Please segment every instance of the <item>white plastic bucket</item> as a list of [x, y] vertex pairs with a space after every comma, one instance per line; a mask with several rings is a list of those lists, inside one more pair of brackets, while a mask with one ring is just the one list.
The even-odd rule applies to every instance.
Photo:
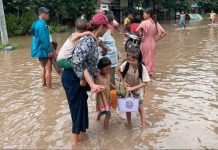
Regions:
[[139, 100], [138, 98], [134, 98], [133, 96], [129, 97], [123, 98], [118, 98], [118, 111], [123, 112], [134, 112], [138, 111], [139, 107]]

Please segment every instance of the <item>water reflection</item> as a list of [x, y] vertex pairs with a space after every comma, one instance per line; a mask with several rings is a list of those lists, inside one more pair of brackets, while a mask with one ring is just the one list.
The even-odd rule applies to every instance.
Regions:
[[[167, 37], [158, 43], [157, 54], [157, 67], [158, 71], [154, 79], [146, 88], [146, 99], [145, 104], [147, 128], [143, 133], [140, 129], [140, 123], [138, 113], [134, 114], [133, 123], [133, 129], [129, 130], [125, 128], [125, 114], [113, 112], [109, 130], [103, 130], [102, 126], [102, 122], [95, 122], [95, 99], [89, 99], [90, 123], [90, 129], [88, 132], [88, 139], [84, 139], [83, 143], [73, 148], [84, 149], [164, 149], [172, 149], [176, 148], [185, 149], [207, 149], [218, 148], [218, 103], [217, 99], [218, 93], [218, 53], [217, 51], [218, 45], [216, 41], [218, 37], [218, 28], [200, 23], [190, 23], [186, 30], [181, 30], [174, 26], [173, 22], [164, 22], [163, 24], [168, 33]], [[61, 85], [59, 76], [53, 72], [53, 82], [55, 90], [50, 91], [41, 87], [40, 72], [40, 67], [38, 61], [31, 58], [29, 49], [31, 41], [30, 37], [11, 38], [10, 40], [22, 43], [23, 48], [8, 53], [0, 52], [1, 61], [0, 82], [0, 148], [21, 148], [25, 149], [33, 148], [42, 149], [46, 148], [51, 149], [67, 149], [71, 148], [71, 121], [68, 107], [64, 92]], [[70, 33], [65, 34], [56, 34], [55, 37], [59, 43], [63, 43]], [[123, 50], [122, 38], [116, 35], [119, 50]]]

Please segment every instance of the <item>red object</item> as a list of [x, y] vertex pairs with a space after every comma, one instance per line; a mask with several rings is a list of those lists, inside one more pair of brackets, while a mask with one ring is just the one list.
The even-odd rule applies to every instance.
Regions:
[[130, 28], [130, 32], [132, 33], [136, 32], [137, 27], [138, 29], [139, 23], [133, 23]]
[[97, 14], [94, 16], [93, 16], [92, 20], [93, 24], [98, 25], [107, 25], [109, 23], [107, 18], [103, 13], [99, 13]]

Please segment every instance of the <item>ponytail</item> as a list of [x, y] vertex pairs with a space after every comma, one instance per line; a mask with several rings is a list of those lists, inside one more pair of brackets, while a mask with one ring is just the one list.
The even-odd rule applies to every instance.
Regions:
[[150, 14], [150, 16], [154, 22], [157, 29], [157, 23], [156, 16], [154, 11], [151, 7], [147, 7], [149, 8], [144, 9], [144, 12], [148, 14]]

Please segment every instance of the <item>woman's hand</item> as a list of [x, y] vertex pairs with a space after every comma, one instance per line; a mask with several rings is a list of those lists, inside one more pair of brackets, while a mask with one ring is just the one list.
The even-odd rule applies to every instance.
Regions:
[[54, 53], [53, 52], [49, 52], [51, 53], [48, 53], [48, 57], [50, 58], [54, 57]]
[[85, 87], [87, 83], [85, 79], [81, 79], [83, 80], [80, 80], [80, 86]]
[[91, 87], [91, 91], [97, 93], [98, 93], [106, 89], [106, 87], [101, 85], [93, 84]]

